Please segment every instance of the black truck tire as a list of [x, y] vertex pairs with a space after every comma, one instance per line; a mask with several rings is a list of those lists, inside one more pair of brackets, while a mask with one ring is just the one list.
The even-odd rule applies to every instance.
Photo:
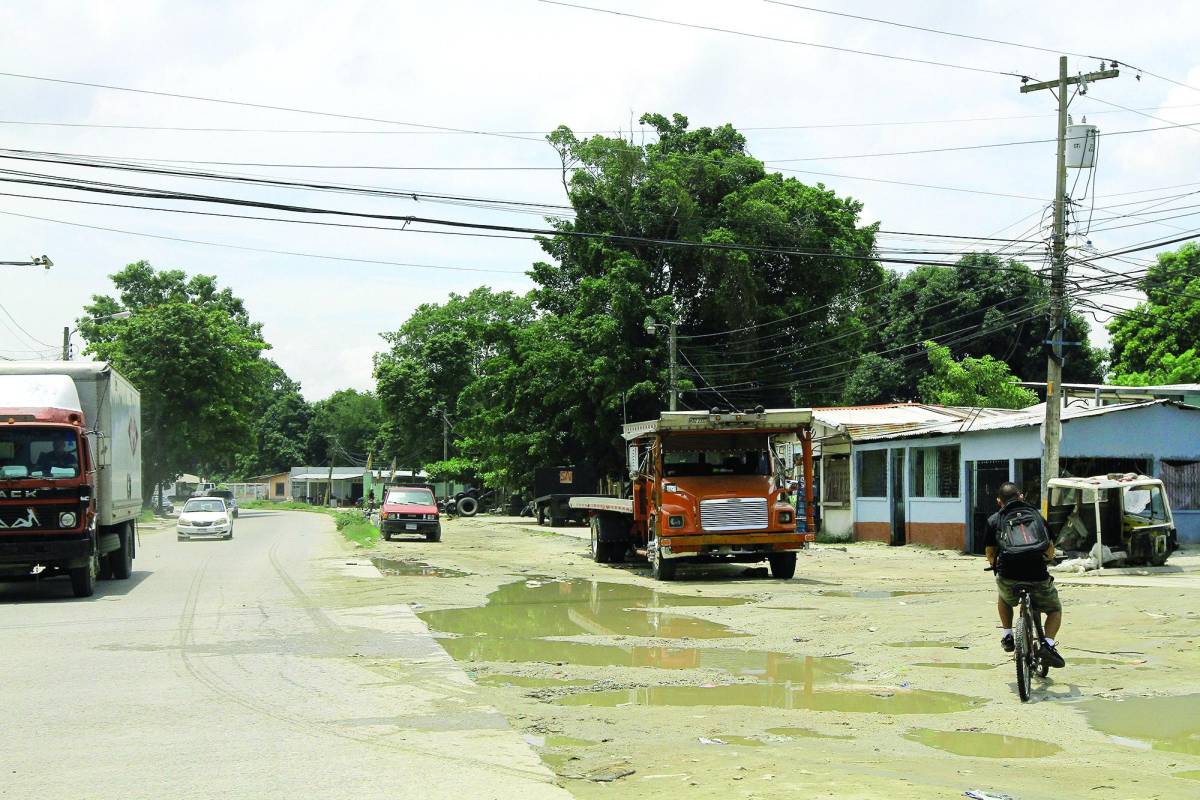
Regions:
[[547, 519], [546, 510], [547, 512], [547, 507], [543, 505], [538, 505], [536, 512], [538, 526], [546, 524]]
[[126, 523], [118, 535], [121, 543], [120, 547], [106, 556], [108, 567], [111, 577], [120, 580], [128, 579], [132, 575], [135, 544], [135, 532], [132, 523]]
[[93, 556], [85, 566], [70, 568], [68, 572], [71, 582], [74, 596], [78, 598], [91, 597], [95, 591], [99, 565], [97, 556]]
[[429, 542], [441, 542], [441, 528], [439, 523], [437, 528], [432, 533], [426, 534], [426, 540]]
[[675, 580], [677, 564], [675, 560], [663, 558], [660, 549], [656, 546], [653, 552], [651, 565], [652, 577], [657, 580], [667, 582]]
[[461, 516], [468, 517], [473, 517], [478, 513], [479, 507], [479, 502], [475, 497], [467, 495], [459, 499], [458, 504], [458, 512]]
[[793, 552], [779, 553], [768, 556], [771, 573], [774, 578], [781, 580], [788, 580], [794, 577], [797, 563], [797, 555]]

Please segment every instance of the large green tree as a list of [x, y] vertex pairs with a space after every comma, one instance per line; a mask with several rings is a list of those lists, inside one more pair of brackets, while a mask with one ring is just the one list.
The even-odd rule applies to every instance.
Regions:
[[930, 342], [925, 342], [930, 370], [919, 380], [919, 391], [924, 402], [937, 405], [1018, 409], [1037, 404], [1038, 398], [1035, 393], [1020, 386], [1007, 365], [987, 355], [978, 358], [967, 356], [958, 361], [953, 357], [949, 348]]
[[306, 463], [313, 408], [302, 397], [300, 384], [292, 379], [274, 362], [266, 361], [265, 366], [266, 379], [260, 389], [255, 408], [252, 441], [238, 457], [236, 472], [238, 477], [243, 478], [286, 471], [292, 467]]
[[330, 397], [312, 404], [308, 446], [308, 460], [314, 464], [325, 464], [332, 461], [339, 465], [363, 464], [375, 453], [382, 422], [382, 408], [379, 398], [372, 392], [345, 389], [334, 392]]
[[[1045, 380], [1048, 290], [1044, 282], [1025, 265], [982, 252], [962, 257], [953, 268], [926, 266], [892, 278], [877, 307], [864, 310], [861, 320], [871, 330], [865, 346], [867, 353], [855, 363], [846, 379], [843, 401], [850, 404], [916, 399], [920, 396], [919, 383], [930, 367], [925, 344], [930, 339], [946, 346], [954, 358], [986, 356], [1009, 365], [1013, 374], [1023, 381]], [[1068, 315], [1066, 340], [1086, 343], [1068, 349], [1063, 374], [1067, 381], [1088, 382], [1102, 379], [1104, 354], [1087, 344], [1090, 329], [1085, 319], [1075, 312]]]
[[[180, 270], [156, 271], [149, 263], [139, 260], [112, 276], [116, 295], [95, 295], [78, 324], [89, 354], [114, 364], [141, 392], [143, 428], [143, 496], [149, 498], [152, 488], [186, 471], [204, 468], [229, 472], [236, 466], [236, 454], [251, 444], [255, 407], [270, 370], [261, 355], [268, 347], [261, 336], [261, 325], [251, 320], [242, 301], [227, 288], [219, 289], [214, 276], [198, 275], [190, 277]], [[123, 310], [131, 312], [128, 318], [103, 319]]]
[[1138, 286], [1148, 298], [1130, 312], [1108, 322], [1112, 343], [1111, 369], [1116, 383], [1137, 384], [1188, 382], [1199, 381], [1195, 349], [1200, 341], [1200, 246], [1190, 242], [1175, 251], [1160, 254]]

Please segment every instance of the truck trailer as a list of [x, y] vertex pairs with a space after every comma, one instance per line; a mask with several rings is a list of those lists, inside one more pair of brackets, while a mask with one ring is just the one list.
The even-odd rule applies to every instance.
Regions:
[[0, 579], [44, 578], [68, 574], [75, 597], [91, 597], [98, 577], [129, 579], [136, 548], [136, 519], [142, 507], [140, 395], [134, 387], [106, 362], [0, 362]]
[[[677, 565], [686, 560], [693, 563], [768, 561], [774, 578], [790, 579], [795, 573], [798, 552], [813, 540], [811, 409], [760, 410], [728, 413], [663, 412], [658, 419], [624, 425], [622, 436], [627, 443], [630, 484], [629, 497], [573, 497], [569, 506], [589, 513], [592, 559], [601, 563], [620, 561], [631, 553], [649, 561], [655, 579], [674, 580]], [[785, 440], [799, 443], [803, 454], [803, 482], [788, 480], [774, 445]], [[803, 504], [792, 503], [802, 485]]]

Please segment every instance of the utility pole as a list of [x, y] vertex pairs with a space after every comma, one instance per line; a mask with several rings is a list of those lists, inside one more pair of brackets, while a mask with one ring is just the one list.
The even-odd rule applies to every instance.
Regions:
[[669, 380], [670, 388], [669, 411], [677, 411], [678, 392], [677, 371], [677, 323], [673, 317], [669, 324]]
[[1020, 89], [1021, 93], [1045, 90], [1055, 91], [1058, 102], [1056, 184], [1054, 200], [1054, 225], [1052, 239], [1052, 264], [1050, 294], [1050, 312], [1047, 366], [1046, 407], [1044, 423], [1044, 445], [1041, 475], [1041, 505], [1043, 514], [1047, 513], [1049, 498], [1048, 480], [1058, 476], [1061, 433], [1061, 378], [1065, 327], [1066, 225], [1066, 130], [1068, 122], [1069, 86], [1079, 86], [1080, 93], [1086, 93], [1088, 83], [1119, 76], [1115, 61], [1111, 70], [1102, 68], [1096, 72], [1068, 77], [1068, 57], [1061, 56], [1059, 62], [1059, 76], [1057, 80], [1023, 85]]
[[62, 358], [63, 361], [70, 361], [70, 339], [71, 331], [70, 326], [64, 326], [63, 333]]

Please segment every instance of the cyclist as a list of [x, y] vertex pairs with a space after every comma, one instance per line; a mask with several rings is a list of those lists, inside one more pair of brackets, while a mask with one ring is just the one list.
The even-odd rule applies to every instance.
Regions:
[[997, 500], [1000, 510], [988, 518], [985, 536], [985, 555], [995, 570], [999, 596], [997, 606], [1003, 630], [1001, 644], [1005, 652], [1013, 652], [1015, 645], [1013, 633], [1013, 608], [1018, 604], [1017, 587], [1026, 586], [1035, 611], [1046, 614], [1041, 654], [1046, 663], [1057, 668], [1065, 667], [1065, 661], [1057, 650], [1055, 639], [1062, 622], [1062, 605], [1046, 564], [1053, 558], [1055, 550], [1045, 521], [1037, 510], [1026, 502], [1020, 488], [1012, 482], [1004, 482], [998, 489]]

